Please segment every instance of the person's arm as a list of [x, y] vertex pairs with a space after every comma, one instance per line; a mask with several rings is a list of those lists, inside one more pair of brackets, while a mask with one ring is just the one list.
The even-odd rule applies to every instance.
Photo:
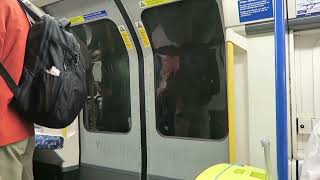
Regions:
[[0, 6], [0, 64], [2, 61], [3, 52], [4, 46], [4, 42], [6, 31], [6, 20], [8, 16], [7, 13], [8, 15], [8, 10], [7, 10], [8, 8], [6, 2], [6, 0], [3, 4], [1, 1]]

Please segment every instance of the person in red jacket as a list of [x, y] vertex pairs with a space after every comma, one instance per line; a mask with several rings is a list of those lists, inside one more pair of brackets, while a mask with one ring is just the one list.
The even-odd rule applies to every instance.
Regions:
[[[0, 180], [33, 180], [32, 165], [32, 158], [35, 145], [34, 138], [34, 131], [33, 124], [23, 120], [23, 117], [19, 117], [8, 105], [13, 97], [12, 93], [1, 76], [0, 77]], [[17, 0], [0, 0], [0, 62], [14, 79], [17, 85], [21, 77], [24, 61], [27, 38], [30, 27], [30, 25], [26, 15], [20, 6]]]

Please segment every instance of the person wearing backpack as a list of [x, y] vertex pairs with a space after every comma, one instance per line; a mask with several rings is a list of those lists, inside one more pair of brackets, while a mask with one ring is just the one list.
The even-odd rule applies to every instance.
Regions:
[[[35, 146], [34, 137], [34, 129], [32, 123], [24, 120], [23, 117], [19, 116], [16, 111], [10, 108], [9, 104], [13, 97], [13, 94], [2, 77], [0, 75], [0, 180], [33, 180], [32, 165], [32, 159]], [[23, 68], [25, 53], [27, 38], [30, 26], [29, 22], [24, 12], [16, 0], [1, 0], [0, 5], [0, 62], [18, 85], [19, 80], [20, 80]]]

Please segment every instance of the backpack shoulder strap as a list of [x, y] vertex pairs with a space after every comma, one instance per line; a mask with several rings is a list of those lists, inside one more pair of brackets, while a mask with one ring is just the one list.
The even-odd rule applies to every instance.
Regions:
[[17, 89], [18, 86], [17, 86], [15, 82], [7, 71], [1, 63], [0, 64], [0, 76], [2, 76], [8, 86], [14, 95], [16, 95]]
[[[25, 4], [26, 3], [21, 0], [18, 0], [19, 3], [23, 10], [36, 22], [40, 20], [41, 19], [39, 15], [38, 15], [29, 7]], [[29, 3], [31, 3], [30, 1]]]

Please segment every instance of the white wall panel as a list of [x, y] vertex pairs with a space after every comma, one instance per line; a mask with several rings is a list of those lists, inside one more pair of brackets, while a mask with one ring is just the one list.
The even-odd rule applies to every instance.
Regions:
[[249, 143], [250, 165], [264, 168], [264, 160], [263, 149], [260, 144], [260, 139], [264, 137], [270, 139], [271, 145], [271, 150], [273, 177], [276, 177], [276, 109], [275, 102], [275, 72], [274, 39], [273, 33], [266, 34], [261, 34], [247, 37], [248, 39], [248, 75], [249, 109]]

